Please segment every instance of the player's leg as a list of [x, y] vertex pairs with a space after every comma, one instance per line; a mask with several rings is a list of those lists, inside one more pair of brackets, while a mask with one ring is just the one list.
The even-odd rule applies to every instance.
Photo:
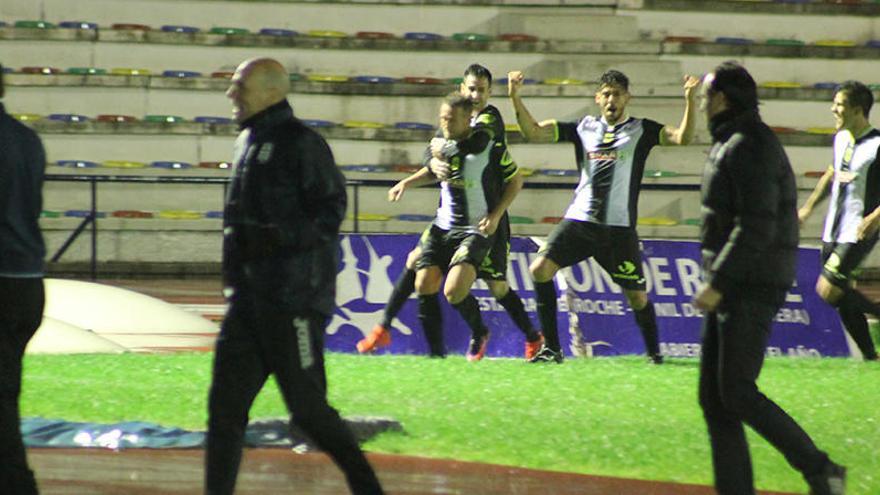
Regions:
[[865, 312], [873, 312], [871, 308], [865, 306], [871, 304], [862, 294], [855, 290], [852, 286], [858, 266], [876, 242], [867, 243], [845, 244], [827, 244], [823, 246], [824, 264], [816, 285], [816, 291], [821, 298], [837, 309], [844, 327], [858, 347], [866, 360], [877, 360], [878, 356], [870, 335]]
[[419, 319], [426, 337], [431, 357], [446, 357], [446, 350], [442, 330], [442, 316], [438, 296], [442, 284], [443, 272], [440, 267], [446, 267], [452, 257], [447, 237], [448, 232], [433, 226], [422, 236], [422, 255], [416, 263], [416, 274], [415, 287], [419, 301]]
[[477, 361], [482, 359], [485, 353], [489, 337], [489, 332], [482, 319], [476, 299], [471, 295], [470, 290], [477, 276], [477, 267], [486, 257], [493, 239], [474, 234], [463, 236], [457, 236], [457, 245], [453, 256], [449, 263], [450, 267], [444, 287], [444, 294], [449, 302], [461, 315], [471, 330], [472, 334], [466, 356], [469, 361]]
[[208, 401], [209, 413], [205, 460], [205, 493], [212, 495], [233, 494], [241, 459], [244, 435], [248, 422], [248, 413], [254, 399], [266, 380], [268, 373], [255, 334], [257, 322], [250, 302], [244, 302], [244, 295], [236, 293], [225, 318], [215, 348], [212, 377]]

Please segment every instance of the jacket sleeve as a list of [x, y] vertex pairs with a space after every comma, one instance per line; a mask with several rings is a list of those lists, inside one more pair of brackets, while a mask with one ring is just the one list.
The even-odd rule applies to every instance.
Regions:
[[756, 270], [765, 265], [759, 261], [768, 254], [776, 236], [777, 220], [781, 196], [780, 177], [781, 172], [777, 158], [770, 150], [758, 149], [759, 145], [768, 145], [736, 133], [727, 144], [728, 150], [721, 161], [721, 172], [725, 174], [731, 189], [731, 203], [734, 226], [726, 242], [713, 262], [707, 274], [708, 283], [723, 294]]
[[278, 226], [279, 241], [282, 247], [299, 251], [307, 250], [318, 244], [334, 241], [337, 237], [346, 212], [347, 196], [344, 177], [336, 166], [331, 150], [323, 138], [313, 132], [307, 132], [299, 142], [294, 152], [298, 155], [292, 159], [296, 162], [296, 176], [298, 204], [294, 208], [284, 209], [287, 218], [276, 218], [275, 222]]

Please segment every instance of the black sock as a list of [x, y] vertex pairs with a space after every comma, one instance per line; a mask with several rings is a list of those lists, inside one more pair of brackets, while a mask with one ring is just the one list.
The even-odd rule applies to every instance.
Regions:
[[390, 297], [385, 307], [381, 323], [386, 329], [390, 328], [392, 321], [397, 315], [404, 304], [415, 290], [414, 282], [415, 280], [415, 270], [406, 268], [401, 274], [396, 282]]
[[463, 300], [456, 304], [451, 304], [461, 315], [471, 330], [473, 337], [475, 338], [483, 336], [487, 334], [488, 330], [483, 322], [479, 309], [479, 305], [475, 297], [469, 293]]
[[437, 294], [432, 294], [428, 295], [419, 295], [419, 319], [422, 325], [429, 347], [430, 355], [439, 357], [446, 356], [446, 351], [442, 331], [442, 318]]
[[533, 342], [539, 338], [537, 333], [532, 324], [521, 299], [513, 289], [510, 289], [505, 296], [496, 300], [506, 309], [515, 324], [523, 331], [528, 341]]
[[537, 304], [537, 310], [542, 329], [545, 339], [545, 345], [552, 350], [559, 352], [561, 348], [558, 335], [557, 326], [557, 294], [554, 282], [551, 280], [547, 282], [534, 282]]
[[839, 303], [837, 308], [845, 328], [862, 353], [865, 359], [877, 359], [877, 352], [871, 339], [866, 318], [860, 309], [848, 298], [844, 298]]
[[637, 324], [639, 327], [645, 343], [647, 354], [650, 356], [658, 356], [660, 353], [658, 339], [658, 328], [656, 320], [656, 316], [654, 306], [649, 300], [644, 308], [640, 310], [633, 310]]
[[868, 299], [863, 293], [849, 286], [848, 288], [844, 289], [844, 293], [840, 301], [839, 305], [847, 304], [859, 310], [863, 313], [871, 314], [876, 317], [880, 318], [880, 305], [877, 304]]

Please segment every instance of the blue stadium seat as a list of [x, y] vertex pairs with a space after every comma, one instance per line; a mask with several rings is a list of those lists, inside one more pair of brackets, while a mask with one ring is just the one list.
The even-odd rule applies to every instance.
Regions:
[[406, 32], [403, 37], [408, 40], [429, 41], [433, 41], [445, 39], [442, 35], [434, 33], [424, 32]]
[[371, 76], [365, 75], [363, 76], [357, 76], [352, 80], [359, 83], [382, 84], [390, 84], [395, 82], [397, 80], [395, 78], [384, 76]]
[[47, 116], [46, 118], [49, 120], [65, 122], [84, 122], [89, 120], [89, 117], [83, 115], [73, 114], [58, 113], [54, 113]]
[[213, 124], [231, 124], [234, 122], [231, 118], [214, 116], [196, 116], [193, 120], [198, 123]]
[[177, 78], [194, 78], [203, 76], [201, 72], [184, 70], [166, 70], [162, 72], [162, 77]]
[[398, 122], [394, 124], [394, 127], [399, 129], [420, 130], [432, 130], [436, 127], [434, 125], [425, 123], [417, 122]]
[[55, 162], [58, 167], [75, 168], [97, 168], [101, 166], [99, 163], [91, 161], [79, 160], [59, 160]]
[[336, 125], [335, 123], [327, 120], [313, 119], [302, 119], [302, 122], [306, 125], [310, 127], [317, 128], [326, 128], [335, 127]]
[[174, 161], [154, 161], [149, 165], [153, 168], [168, 169], [170, 170], [175, 169], [187, 169], [192, 168], [192, 164], [186, 162]]
[[99, 29], [97, 23], [80, 21], [63, 21], [58, 24], [58, 28], [70, 29], [93, 30]]
[[299, 36], [299, 32], [294, 30], [285, 29], [277, 28], [262, 28], [259, 32], [260, 35], [270, 36], [285, 37], [290, 37]]
[[181, 33], [196, 33], [200, 32], [200, 28], [192, 26], [180, 25], [163, 25], [160, 30], [164, 32]]

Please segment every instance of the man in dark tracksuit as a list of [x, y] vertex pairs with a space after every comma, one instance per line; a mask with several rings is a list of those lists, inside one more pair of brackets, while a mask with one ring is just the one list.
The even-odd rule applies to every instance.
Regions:
[[773, 320], [794, 280], [798, 240], [797, 193], [793, 172], [781, 144], [759, 116], [756, 84], [746, 70], [735, 63], [726, 62], [706, 76], [703, 83], [704, 105], [714, 143], [704, 173], [702, 188], [703, 221], [701, 230], [704, 282], [694, 298], [695, 305], [705, 311], [699, 390], [699, 399], [707, 424], [711, 444], [716, 488], [721, 495], [754, 495], [752, 469], [743, 423], [747, 424], [780, 451], [792, 465], [805, 476], [813, 494], [844, 494], [845, 468], [830, 461], [827, 454], [819, 450], [805, 431], [782, 409], [758, 390], [756, 382], [763, 364], [765, 348]]
[[[0, 103], [0, 493], [21, 495], [38, 494], [33, 473], [28, 466], [21, 436], [18, 401], [21, 387], [22, 359], [26, 345], [41, 324], [44, 302], [43, 278], [45, 247], [38, 223], [42, 205], [42, 186], [46, 160], [43, 146], [36, 133], [11, 117]], [[4, 94], [2, 67], [0, 67], [0, 99]]]
[[242, 129], [235, 146], [235, 175], [228, 194], [225, 212], [223, 265], [225, 290], [230, 306], [217, 341], [209, 403], [209, 424], [206, 459], [206, 494], [226, 494], [233, 493], [250, 406], [270, 374], [274, 374], [292, 419], [324, 451], [328, 453], [344, 472], [353, 494], [383, 494], [375, 474], [337, 411], [327, 403], [323, 350], [324, 328], [335, 306], [335, 284], [338, 261], [338, 233], [346, 208], [345, 183], [324, 140], [295, 117], [285, 97], [289, 87], [287, 70], [273, 59], [254, 59], [243, 62], [234, 73], [227, 95], [232, 101], [234, 115]]

